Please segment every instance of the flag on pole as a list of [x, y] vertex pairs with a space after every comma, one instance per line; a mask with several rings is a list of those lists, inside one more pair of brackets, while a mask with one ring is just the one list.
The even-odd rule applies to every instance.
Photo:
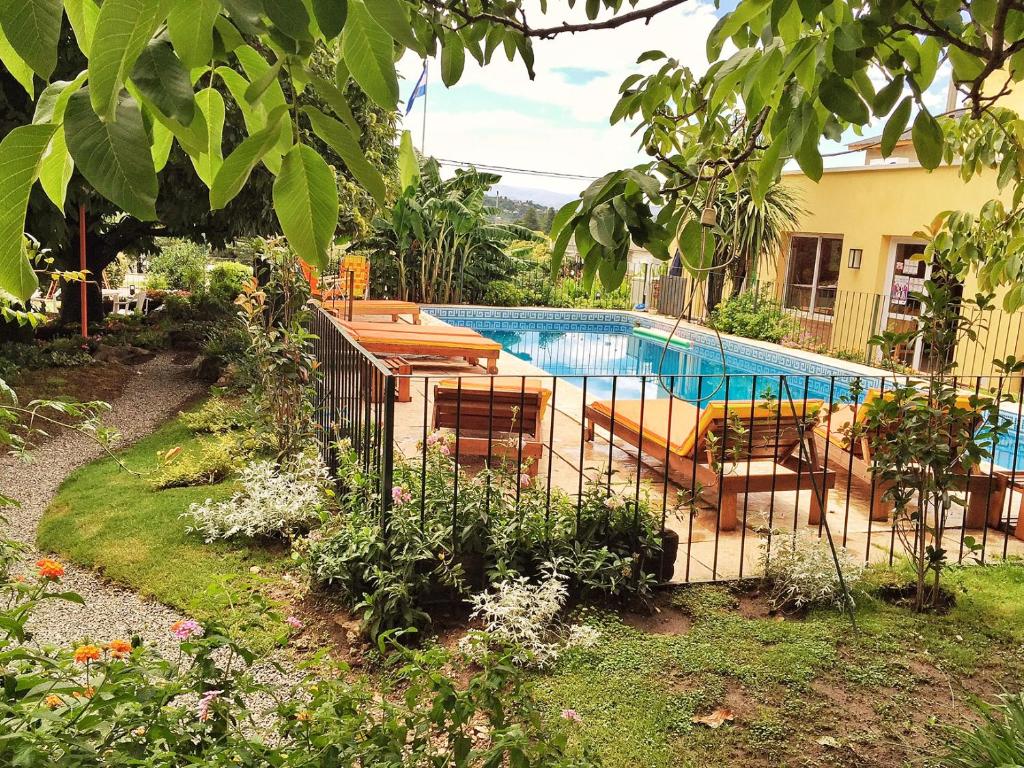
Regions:
[[426, 95], [427, 85], [427, 63], [425, 62], [420, 76], [407, 102], [406, 107], [405, 114], [408, 115], [412, 108], [415, 101], [418, 97]]

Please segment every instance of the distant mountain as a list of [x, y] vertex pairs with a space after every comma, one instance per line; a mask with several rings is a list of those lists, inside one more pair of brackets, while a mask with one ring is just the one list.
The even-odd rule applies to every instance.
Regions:
[[[532, 202], [541, 207], [552, 207], [559, 208], [571, 200], [576, 199], [579, 195], [567, 194], [545, 189], [513, 186], [499, 183], [491, 189], [491, 194], [515, 200]], [[585, 186], [585, 182], [581, 182], [581, 190]]]

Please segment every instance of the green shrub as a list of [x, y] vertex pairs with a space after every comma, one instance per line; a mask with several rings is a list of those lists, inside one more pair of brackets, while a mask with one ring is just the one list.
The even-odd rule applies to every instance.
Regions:
[[954, 748], [939, 762], [945, 768], [988, 768], [996, 766], [1024, 766], [1024, 693], [1004, 696], [1000, 704], [996, 706], [989, 706], [979, 702], [977, 706], [984, 718], [984, 722], [973, 730], [958, 730]]
[[19, 371], [54, 367], [67, 368], [90, 364], [93, 360], [89, 345], [81, 339], [77, 338], [57, 338], [47, 342], [39, 341], [30, 343], [8, 342], [0, 343], [0, 378], [9, 378]]
[[208, 292], [215, 301], [232, 304], [241, 292], [244, 284], [253, 277], [253, 272], [250, 266], [236, 262], [218, 262], [209, 272], [209, 279]]
[[[542, 483], [520, 482], [525, 477], [514, 469], [485, 470], [471, 476], [456, 467], [451, 457], [450, 436], [434, 435], [428, 440], [426, 473], [418, 461], [397, 463], [391, 493], [394, 505], [382, 527], [376, 476], [365, 471], [353, 452], [343, 450], [337, 475], [346, 485], [337, 497], [340, 513], [326, 519], [324, 527], [312, 535], [306, 547], [306, 563], [314, 584], [337, 590], [343, 600], [363, 615], [363, 628], [372, 638], [389, 629], [427, 624], [426, 605], [444, 599], [461, 600], [513, 573], [534, 577], [548, 561], [557, 561], [573, 594], [634, 599], [650, 596], [661, 554], [660, 520], [643, 496], [639, 502], [607, 491], [604, 481], [588, 482], [580, 507], [566, 494], [553, 488], [550, 495]], [[457, 471], [458, 503], [454, 497]]]
[[503, 280], [489, 282], [482, 296], [482, 304], [505, 307], [527, 306], [529, 297], [527, 291], [511, 281]]
[[234, 461], [229, 448], [230, 442], [220, 441], [212, 444], [203, 446], [201, 450], [183, 453], [168, 459], [162, 466], [153, 480], [154, 487], [161, 489], [207, 485], [217, 483], [227, 478], [234, 468]]
[[[160, 288], [168, 288], [192, 291], [197, 291], [203, 288], [206, 282], [206, 268], [210, 255], [210, 247], [187, 240], [175, 238], [158, 239], [159, 252], [149, 258], [147, 269], [147, 287], [155, 289]], [[166, 286], [158, 286], [149, 281], [154, 276], [162, 276], [166, 281]]]
[[220, 396], [214, 396], [207, 399], [198, 409], [183, 414], [181, 420], [186, 427], [196, 433], [218, 434], [247, 427], [255, 423], [256, 418], [254, 413], [245, 403]]
[[772, 299], [753, 291], [749, 291], [723, 300], [710, 315], [709, 326], [723, 333], [728, 333], [752, 339], [778, 343], [795, 330], [797, 322]]

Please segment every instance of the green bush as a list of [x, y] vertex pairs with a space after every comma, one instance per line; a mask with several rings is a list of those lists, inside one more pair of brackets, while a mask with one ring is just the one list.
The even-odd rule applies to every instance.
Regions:
[[253, 271], [250, 266], [236, 262], [218, 262], [209, 272], [209, 280], [208, 291], [213, 300], [231, 305], [241, 292], [244, 284], [253, 277]]
[[167, 458], [153, 480], [154, 487], [158, 489], [189, 487], [218, 483], [227, 478], [234, 468], [234, 461], [227, 441], [218, 441], [199, 450]]
[[89, 345], [81, 339], [77, 338], [57, 338], [47, 342], [39, 341], [31, 343], [8, 342], [0, 343], [0, 379], [10, 378], [19, 371], [55, 367], [61, 368], [85, 365], [93, 362]]
[[574, 594], [627, 599], [647, 598], [656, 582], [661, 550], [660, 519], [643, 496], [639, 502], [607, 491], [600, 479], [587, 484], [581, 506], [563, 492], [529, 481], [513, 468], [485, 470], [472, 476], [457, 468], [451, 456], [451, 435], [434, 434], [428, 440], [426, 472], [417, 461], [397, 463], [391, 493], [394, 504], [382, 527], [376, 476], [365, 471], [353, 452], [343, 450], [337, 475], [346, 485], [337, 496], [340, 512], [326, 520], [323, 528], [311, 536], [306, 548], [306, 563], [314, 584], [336, 590], [350, 607], [362, 613], [364, 629], [372, 638], [389, 629], [427, 624], [426, 605], [446, 599], [459, 601], [513, 573], [530, 577], [538, 574], [544, 564], [556, 559]]
[[772, 299], [751, 290], [723, 300], [710, 315], [709, 326], [721, 332], [758, 340], [779, 343], [796, 329], [796, 321]]
[[[149, 258], [147, 269], [147, 288], [158, 289], [168, 288], [191, 291], [201, 290], [206, 284], [206, 267], [210, 257], [210, 247], [184, 239], [169, 238], [158, 240], [159, 252]], [[161, 277], [166, 281], [166, 285], [155, 284], [154, 277]]]

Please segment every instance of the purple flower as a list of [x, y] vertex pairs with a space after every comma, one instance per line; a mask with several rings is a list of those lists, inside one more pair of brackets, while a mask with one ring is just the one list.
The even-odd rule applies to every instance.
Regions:
[[171, 633], [178, 639], [182, 641], [187, 640], [191, 637], [201, 632], [201, 627], [195, 620], [190, 619], [186, 620], [180, 620], [173, 623], [170, 628]]
[[566, 720], [574, 722], [582, 722], [582, 718], [575, 709], [563, 709], [561, 712], [561, 717]]
[[531, 479], [529, 475], [525, 473], [521, 473], [519, 477], [519, 483], [521, 488], [525, 488], [530, 485]]
[[412, 496], [410, 492], [402, 486], [394, 486], [391, 492], [393, 503], [397, 506], [411, 502]]
[[303, 622], [295, 616], [288, 616], [285, 621], [288, 625], [297, 630], [303, 629]]
[[198, 717], [201, 722], [205, 722], [209, 720], [210, 716], [210, 710], [212, 703], [224, 692], [221, 690], [212, 690], [205, 693], [200, 700], [197, 709]]

